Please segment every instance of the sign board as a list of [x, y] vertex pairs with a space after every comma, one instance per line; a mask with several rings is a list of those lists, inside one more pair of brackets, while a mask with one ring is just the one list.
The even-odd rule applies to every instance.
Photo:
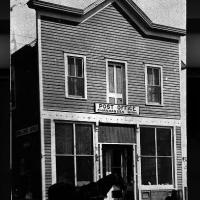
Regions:
[[127, 105], [116, 104], [104, 103], [95, 103], [95, 112], [102, 113], [115, 114], [132, 115], [139, 115], [139, 106]]
[[17, 137], [20, 136], [29, 134], [39, 131], [39, 126], [38, 125], [34, 125], [23, 129], [21, 129], [17, 131], [16, 130], [16, 135]]

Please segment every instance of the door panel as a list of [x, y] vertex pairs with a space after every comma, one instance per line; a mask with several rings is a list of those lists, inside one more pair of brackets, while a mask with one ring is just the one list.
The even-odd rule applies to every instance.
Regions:
[[[111, 173], [117, 173], [121, 175], [126, 183], [127, 183], [128, 189], [127, 193], [128, 195], [127, 200], [134, 200], [134, 187], [133, 164], [133, 146], [131, 145], [112, 145], [104, 144], [103, 146], [102, 144], [103, 164], [103, 176], [105, 176]], [[120, 189], [115, 186], [113, 187], [112, 187], [107, 196], [106, 200], [112, 200], [116, 199], [120, 200], [122, 198], [114, 198], [120, 195], [120, 194], [118, 190]]]

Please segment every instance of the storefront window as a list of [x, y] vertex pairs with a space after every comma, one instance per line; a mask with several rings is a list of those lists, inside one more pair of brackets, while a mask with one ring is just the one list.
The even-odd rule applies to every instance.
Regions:
[[141, 167], [142, 181], [142, 185], [171, 185], [173, 180], [173, 170], [172, 165], [173, 161], [172, 146], [172, 142], [171, 129], [167, 128], [152, 128], [142, 127], [140, 131], [141, 135], [140, 134], [141, 152]]
[[93, 162], [94, 158], [93, 149], [93, 141], [92, 126], [87, 124], [63, 123], [56, 123], [55, 127], [56, 143], [56, 162], [57, 182], [67, 182], [67, 183], [80, 186], [88, 183], [93, 181], [93, 166], [94, 166]]

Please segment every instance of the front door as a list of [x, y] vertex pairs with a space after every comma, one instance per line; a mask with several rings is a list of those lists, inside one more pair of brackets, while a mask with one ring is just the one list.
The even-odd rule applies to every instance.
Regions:
[[[103, 162], [103, 176], [105, 176], [111, 173], [117, 173], [121, 175], [126, 183], [127, 183], [127, 200], [134, 200], [134, 185], [133, 162], [134, 162], [133, 157], [133, 146], [131, 145], [112, 145], [104, 144], [103, 146], [102, 144]], [[113, 186], [107, 195], [107, 196], [106, 200], [113, 200], [117, 199], [120, 200], [120, 193], [115, 191], [119, 190], [120, 189], [114, 186]]]

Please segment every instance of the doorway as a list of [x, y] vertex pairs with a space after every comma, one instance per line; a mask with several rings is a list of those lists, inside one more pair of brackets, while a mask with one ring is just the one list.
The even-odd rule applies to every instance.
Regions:
[[[117, 173], [122, 176], [127, 185], [127, 200], [134, 200], [134, 172], [133, 165], [134, 167], [133, 145], [110, 144], [104, 144], [102, 145], [103, 167], [103, 176], [105, 176], [111, 173]], [[105, 199], [108, 200], [120, 199], [120, 196], [117, 197], [116, 194], [119, 194], [116, 191], [120, 189], [114, 186], [109, 192], [107, 196], [109, 196]]]

